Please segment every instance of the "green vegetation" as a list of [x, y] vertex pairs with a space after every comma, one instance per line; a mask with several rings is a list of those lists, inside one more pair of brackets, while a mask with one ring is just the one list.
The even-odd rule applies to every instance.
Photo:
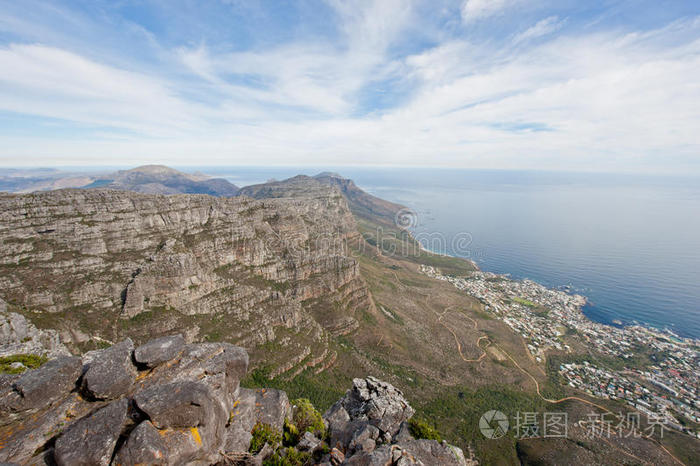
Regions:
[[296, 448], [290, 447], [281, 451], [277, 450], [271, 457], [263, 461], [263, 466], [302, 466], [310, 464], [311, 455], [308, 453], [298, 451]]
[[263, 448], [266, 443], [276, 450], [281, 445], [282, 439], [282, 433], [271, 426], [267, 424], [257, 423], [251, 432], [252, 437], [249, 449], [249, 452], [256, 454]]
[[273, 454], [262, 463], [266, 466], [302, 466], [308, 464], [311, 458], [310, 453], [300, 452], [295, 448], [302, 434], [307, 431], [317, 433], [322, 439], [325, 434], [325, 426], [320, 414], [314, 407], [308, 399], [297, 399], [293, 401], [294, 407], [293, 420], [285, 419], [284, 432], [280, 432], [269, 425], [260, 423], [256, 424], [252, 431], [252, 437], [249, 452], [253, 454], [258, 454], [267, 443], [273, 450]]
[[528, 307], [535, 307], [536, 305], [534, 302], [527, 300], [523, 298], [517, 297], [513, 297], [512, 300], [513, 301], [520, 304], [524, 305]]
[[308, 431], [314, 433], [322, 438], [325, 432], [325, 426], [321, 414], [315, 408], [309, 399], [303, 398], [299, 398], [292, 401], [294, 407], [293, 418], [293, 422], [300, 434]]
[[409, 425], [409, 429], [412, 435], [417, 439], [424, 439], [442, 441], [441, 437], [438, 431], [427, 421], [418, 417], [413, 417], [408, 421]]
[[[33, 354], [16, 354], [0, 358], [0, 374], [18, 374], [22, 373], [27, 369], [35, 369], [41, 366], [48, 360], [45, 356], [41, 356]], [[22, 364], [26, 367], [13, 368], [12, 364], [18, 362]]]
[[317, 375], [308, 370], [304, 371], [292, 380], [286, 380], [280, 377], [269, 378], [269, 367], [261, 367], [253, 370], [241, 381], [241, 385], [248, 388], [276, 388], [285, 391], [290, 399], [299, 398], [309, 399], [320, 411], [324, 411], [344, 395], [347, 387], [351, 386], [351, 377], [335, 370], [327, 371]]
[[547, 408], [546, 404], [534, 394], [515, 390], [504, 386], [485, 386], [474, 390], [464, 387], [450, 387], [430, 399], [413, 403], [418, 416], [433, 424], [447, 441], [465, 449], [472, 445], [481, 464], [519, 464], [515, 447], [516, 443], [512, 430], [505, 436], [499, 439], [486, 439], [479, 430], [478, 425], [480, 417], [489, 410], [499, 410], [511, 418], [519, 412], [545, 412]]
[[375, 316], [371, 314], [368, 310], [364, 309], [362, 309], [358, 311], [358, 312], [361, 323], [362, 322], [369, 325], [375, 325], [377, 324], [377, 320]]

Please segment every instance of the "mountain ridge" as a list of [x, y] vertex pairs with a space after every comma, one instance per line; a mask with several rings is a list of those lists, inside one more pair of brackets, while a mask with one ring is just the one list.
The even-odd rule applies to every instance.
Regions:
[[[485, 311], [482, 303], [445, 282], [420, 274], [421, 265], [433, 266], [457, 276], [470, 274], [475, 268], [467, 261], [428, 253], [416, 247], [409, 232], [392, 223], [398, 205], [375, 207], [374, 201], [348, 180], [324, 173], [315, 177], [301, 176], [251, 187], [235, 198], [193, 194], [161, 195], [102, 189], [73, 189], [27, 194], [0, 194], [0, 297], [8, 301], [7, 312], [20, 315], [40, 331], [54, 330], [74, 355], [130, 338], [138, 345], [155, 337], [180, 332], [187, 343], [222, 341], [247, 348], [252, 366], [245, 386], [284, 389], [293, 397], [309, 397], [322, 409], [329, 408], [355, 378], [373, 374], [401, 389], [414, 400], [417, 411], [435, 423], [449, 440], [464, 449], [473, 445], [483, 462], [514, 464], [551, 458], [544, 463], [581, 462], [625, 464], [625, 443], [589, 444], [581, 428], [562, 444], [513, 439], [487, 440], [473, 429], [481, 414], [491, 409], [543, 411], [548, 407], [534, 390], [533, 380], [545, 391], [559, 389], [556, 377], [530, 357], [521, 337]], [[658, 464], [673, 464], [653, 442], [639, 440], [633, 445]], [[580, 406], [571, 403], [556, 405], [578, 419], [585, 415]], [[672, 435], [666, 445], [688, 445]], [[620, 407], [597, 399], [611, 410]], [[27, 337], [18, 335], [13, 341], [21, 343]]]

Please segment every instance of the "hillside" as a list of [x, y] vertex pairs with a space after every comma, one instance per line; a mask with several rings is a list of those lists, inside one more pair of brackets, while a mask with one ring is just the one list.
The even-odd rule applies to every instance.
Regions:
[[207, 194], [219, 197], [228, 197], [236, 195], [238, 188], [226, 180], [219, 178], [213, 178], [205, 175], [184, 173], [162, 165], [147, 165], [128, 170], [106, 173], [97, 173], [67, 172], [54, 169], [39, 169], [29, 170], [7, 169], [0, 171], [0, 191], [24, 193], [55, 190], [69, 188], [106, 188], [154, 194]]
[[130, 191], [153, 194], [206, 194], [227, 197], [234, 196], [238, 191], [238, 187], [223, 179], [183, 173], [168, 167], [159, 165], [148, 165], [128, 170], [119, 171], [107, 176], [98, 178], [90, 184], [82, 187], [87, 188], [97, 187]]
[[[573, 430], [569, 438], [548, 441], [515, 439], [512, 433], [497, 440], [486, 439], [478, 430], [478, 419], [486, 410], [499, 409], [505, 413], [567, 411], [570, 421], [585, 419], [592, 407], [573, 400], [553, 405], [537, 394], [534, 380], [547, 392], [561, 391], [556, 380], [530, 356], [521, 337], [484, 310], [483, 304], [448, 283], [420, 274], [420, 265], [431, 265], [460, 276], [475, 270], [472, 262], [427, 253], [419, 248], [409, 233], [389, 223], [395, 204], [381, 203], [341, 177], [323, 175], [315, 178], [300, 176], [288, 180], [243, 188], [239, 197], [222, 198], [200, 195], [157, 195], [99, 189], [56, 191], [23, 195], [0, 194], [0, 297], [8, 302], [7, 312], [20, 314], [41, 330], [56, 330], [64, 344], [75, 354], [115, 343], [129, 336], [138, 345], [154, 337], [181, 332], [187, 342], [221, 341], [244, 347], [250, 355], [251, 371], [242, 383], [247, 387], [273, 387], [285, 390], [291, 398], [308, 397], [321, 411], [330, 407], [358, 377], [375, 376], [401, 389], [417, 411], [417, 416], [438, 427], [445, 438], [466, 450], [473, 448], [482, 464], [555, 464], [583, 462], [591, 464], [625, 464], [640, 456], [655, 464], [675, 464], [675, 460], [650, 439], [613, 439], [607, 442], [588, 439], [584, 428]], [[695, 444], [686, 437], [670, 435], [663, 441], [677, 456], [688, 458]], [[613, 402], [604, 405], [613, 412], [627, 409]]]

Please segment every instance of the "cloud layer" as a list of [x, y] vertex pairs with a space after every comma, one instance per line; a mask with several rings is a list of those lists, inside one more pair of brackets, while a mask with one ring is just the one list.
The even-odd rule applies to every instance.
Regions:
[[[52, 164], [128, 164], [154, 162], [177, 164], [298, 164], [321, 165], [363, 164], [633, 171], [700, 171], [700, 81], [700, 19], [691, 13], [642, 26], [614, 21], [606, 10], [587, 15], [510, 0], [446, 2], [438, 9], [427, 3], [386, 0], [351, 2], [330, 0], [318, 8], [295, 11], [300, 18], [288, 25], [270, 24], [269, 12], [238, 8], [237, 3], [221, 2], [221, 11], [251, 28], [259, 20], [262, 29], [232, 38], [214, 28], [208, 14], [141, 18], [104, 6], [99, 14], [37, 4], [39, 23], [29, 24], [8, 7], [0, 18], [0, 86], [0, 118], [5, 124], [0, 160], [3, 165]], [[185, 41], [173, 40], [167, 29], [171, 21], [191, 36]], [[73, 31], [62, 28], [69, 17]], [[269, 39], [270, 30], [285, 37]]]

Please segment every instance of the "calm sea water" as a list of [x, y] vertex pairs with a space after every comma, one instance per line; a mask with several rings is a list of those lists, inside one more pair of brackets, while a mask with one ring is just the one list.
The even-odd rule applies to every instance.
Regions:
[[[441, 252], [471, 258], [484, 270], [509, 274], [515, 278], [529, 278], [551, 287], [571, 287], [572, 291], [585, 295], [591, 303], [583, 310], [591, 319], [608, 324], [618, 321], [627, 324], [638, 322], [661, 328], [669, 328], [681, 335], [700, 338], [700, 178], [501, 171], [423, 169], [362, 169], [345, 167], [333, 170], [353, 179], [359, 186], [380, 197], [406, 205], [417, 213], [416, 233], [434, 237], [444, 235], [444, 242], [433, 243]], [[301, 173], [314, 174], [327, 169], [290, 168], [201, 168], [202, 172], [221, 175], [240, 186], [273, 179], [281, 179]]]

